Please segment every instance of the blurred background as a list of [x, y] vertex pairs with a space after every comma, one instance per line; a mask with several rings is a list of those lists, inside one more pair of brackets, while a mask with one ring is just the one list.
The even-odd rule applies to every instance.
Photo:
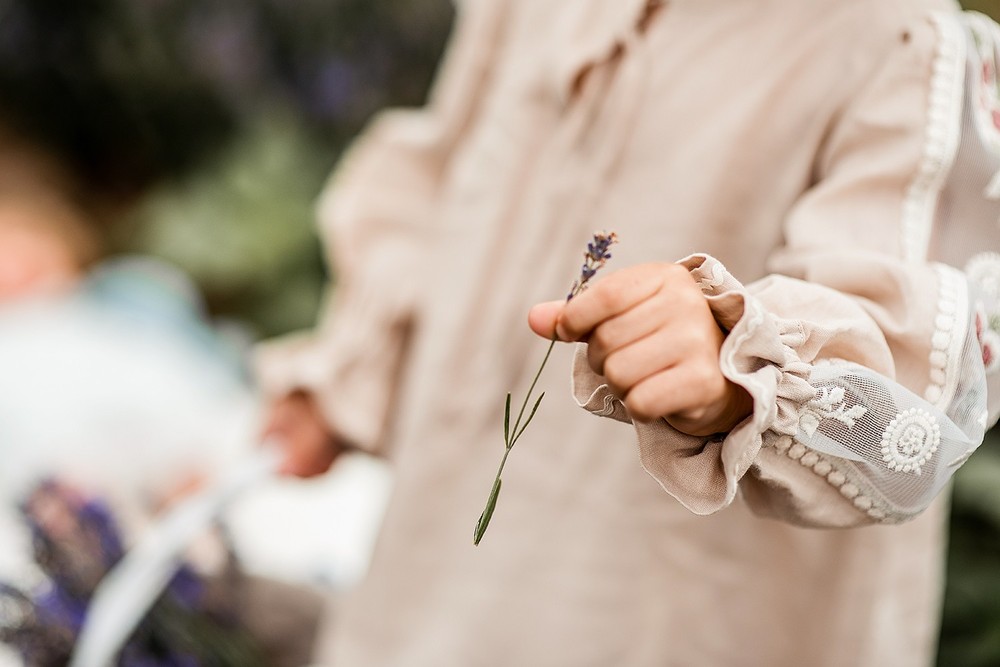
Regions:
[[[453, 10], [449, 0], [0, 0], [0, 502], [10, 509], [0, 521], [0, 580], [28, 589], [62, 562], [55, 544], [68, 539], [92, 547], [96, 566], [111, 556], [105, 531], [127, 534], [141, 527], [155, 509], [248, 454], [260, 409], [246, 369], [246, 353], [253, 341], [312, 326], [328, 279], [314, 228], [313, 203], [347, 143], [379, 107], [421, 104], [449, 31]], [[369, 460], [354, 460], [323, 480], [295, 486], [272, 484], [235, 508], [225, 528], [199, 558], [215, 563], [196, 572], [238, 571], [292, 584], [266, 600], [309, 600], [317, 588], [334, 595], [362, 574], [390, 474]], [[1000, 659], [1000, 445], [995, 434], [956, 478], [939, 664], [999, 665]], [[196, 605], [184, 580], [175, 580], [178, 604], [226, 624], [227, 614], [202, 588]], [[24, 599], [0, 586], [0, 635], [24, 615]], [[243, 656], [237, 664], [253, 664], [239, 638], [221, 631], [205, 639]], [[145, 629], [145, 649], [164, 641], [164, 625]], [[1000, 17], [1000, 2], [969, 2], [965, 6]], [[55, 468], [61, 483], [40, 488], [30, 484]], [[47, 599], [68, 619], [76, 612]]]
[[[17, 647], [32, 667], [65, 664], [96, 582], [157, 511], [254, 455], [261, 405], [248, 376], [248, 349], [254, 341], [313, 325], [327, 278], [314, 226], [313, 203], [350, 137], [382, 106], [422, 104], [450, 27], [453, 9], [449, 0], [0, 0], [0, 642]], [[392, 477], [379, 462], [358, 456], [340, 463], [332, 474], [307, 483], [272, 481], [256, 486], [227, 513], [226, 521], [184, 554], [188, 563], [129, 641], [126, 664], [305, 665], [323, 599], [346, 589], [362, 575]], [[20, 664], [14, 652], [0, 647], [0, 666]]]

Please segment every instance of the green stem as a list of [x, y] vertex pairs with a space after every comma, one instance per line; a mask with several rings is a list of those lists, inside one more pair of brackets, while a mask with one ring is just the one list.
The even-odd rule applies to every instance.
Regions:
[[498, 498], [501, 476], [510, 452], [523, 431], [534, 415], [544, 393], [539, 398], [523, 427], [521, 427], [521, 422], [528, 403], [553, 349], [557, 339], [554, 335], [551, 342], [530, 386], [516, 419], [513, 429], [508, 429], [509, 423], [509, 412], [510, 394], [508, 394], [505, 409], [505, 451], [500, 463], [486, 506], [477, 523], [474, 535], [474, 544], [478, 545], [491, 519]]
[[503, 456], [497, 471], [496, 478], [500, 478], [502, 474], [505, 464], [513, 445], [512, 444], [505, 447], [505, 452]]
[[[558, 338], [554, 334], [546, 353], [541, 364], [536, 373], [518, 413], [514, 426], [510, 433], [518, 434], [518, 428], [529, 400], [548, 360]], [[513, 444], [516, 439], [516, 436], [508, 445], [508, 450]]]

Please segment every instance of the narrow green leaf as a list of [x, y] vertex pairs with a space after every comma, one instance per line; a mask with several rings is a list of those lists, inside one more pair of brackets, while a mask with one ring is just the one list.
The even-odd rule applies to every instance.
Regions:
[[500, 477], [498, 476], [495, 481], [485, 508], [477, 523], [474, 535], [474, 545], [479, 544], [489, 524], [495, 509], [502, 482]]
[[536, 401], [528, 417], [523, 425], [518, 432], [514, 435], [514, 441], [518, 440], [525, 430], [535, 414], [543, 398], [544, 398], [545, 392], [542, 392]]
[[504, 443], [506, 447], [510, 441], [509, 436], [510, 417], [511, 395], [509, 391], [506, 396], [504, 420]]

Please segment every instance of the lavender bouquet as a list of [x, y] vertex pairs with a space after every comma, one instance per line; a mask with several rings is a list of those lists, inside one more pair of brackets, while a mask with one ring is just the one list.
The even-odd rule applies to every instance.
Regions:
[[[26, 591], [0, 583], [0, 641], [13, 647], [30, 667], [60, 667], [68, 663], [86, 617], [89, 601], [102, 578], [124, 555], [123, 541], [115, 519], [105, 503], [87, 497], [64, 484], [49, 479], [33, 490], [20, 509], [32, 533], [34, 558], [48, 581], [34, 590]], [[226, 594], [233, 582], [208, 581], [186, 565], [177, 572], [162, 595], [119, 653], [117, 664], [126, 667], [263, 666], [262, 652], [238, 624], [235, 611]]]
[[[544, 391], [536, 399], [526, 419], [522, 422], [527, 406], [530, 401], [536, 385], [555, 345], [556, 338], [554, 335], [516, 416], [513, 427], [510, 422], [511, 406], [511, 394], [507, 392], [504, 410], [504, 440], [505, 450], [485, 507], [477, 522], [474, 533], [474, 545], [479, 544], [490, 522], [496, 506], [502, 483], [501, 475], [511, 450], [535, 415], [544, 396]], [[589, 282], [611, 257], [610, 246], [617, 242], [617, 235], [613, 232], [595, 233], [584, 254], [584, 259], [580, 275], [573, 283], [565, 299], [567, 303], [585, 289]]]

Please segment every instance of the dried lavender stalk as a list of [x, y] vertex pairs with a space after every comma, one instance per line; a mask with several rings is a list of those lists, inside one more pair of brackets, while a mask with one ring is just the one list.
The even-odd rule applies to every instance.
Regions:
[[[505, 450], [485, 507], [476, 524], [474, 535], [474, 545], [479, 544], [489, 524], [495, 510], [502, 483], [501, 476], [510, 451], [534, 416], [544, 396], [544, 391], [539, 395], [523, 424], [521, 422], [536, 385], [553, 349], [556, 339], [554, 335], [522, 403], [512, 428], [510, 422], [511, 394], [507, 392], [504, 411], [504, 438]], [[602, 232], [594, 234], [592, 241], [588, 243], [579, 278], [574, 281], [566, 298], [567, 302], [584, 290], [590, 280], [611, 257], [609, 247], [618, 241], [615, 232], [608, 233]]]

